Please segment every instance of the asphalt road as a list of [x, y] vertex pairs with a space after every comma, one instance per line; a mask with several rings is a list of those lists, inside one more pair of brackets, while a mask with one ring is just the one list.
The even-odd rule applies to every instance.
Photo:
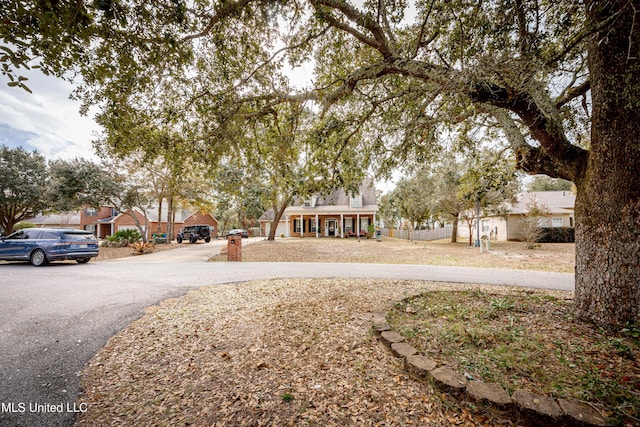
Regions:
[[[411, 265], [292, 263], [205, 263], [225, 242], [215, 241], [208, 244], [199, 244], [176, 251], [160, 252], [144, 256], [85, 264], [55, 264], [38, 268], [25, 264], [0, 264], [0, 426], [68, 426], [73, 424], [76, 414], [86, 409], [82, 404], [76, 405], [79, 388], [79, 374], [86, 362], [116, 333], [143, 314], [143, 309], [165, 299], [185, 294], [188, 290], [207, 285], [280, 277], [357, 277], [477, 283], [572, 290], [574, 278], [571, 274]], [[244, 244], [252, 243], [245, 239]]]

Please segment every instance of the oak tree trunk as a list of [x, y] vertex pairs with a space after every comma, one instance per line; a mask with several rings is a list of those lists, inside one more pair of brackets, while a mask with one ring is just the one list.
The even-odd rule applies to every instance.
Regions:
[[271, 223], [270, 230], [268, 236], [268, 241], [275, 241], [275, 235], [277, 231], [277, 227], [283, 215], [285, 210], [288, 206], [291, 200], [287, 198], [279, 205], [276, 203], [274, 203], [274, 218]]
[[575, 208], [576, 224], [576, 279], [575, 308], [578, 317], [607, 327], [619, 327], [627, 322], [639, 322], [640, 304], [640, 29], [634, 13], [620, 13], [627, 0], [608, 2], [586, 1], [588, 20], [595, 25], [606, 19], [614, 19], [614, 25], [605, 25], [603, 30], [594, 33], [589, 41], [589, 62], [593, 110], [592, 114], [591, 145], [586, 167], [576, 184], [578, 191]]

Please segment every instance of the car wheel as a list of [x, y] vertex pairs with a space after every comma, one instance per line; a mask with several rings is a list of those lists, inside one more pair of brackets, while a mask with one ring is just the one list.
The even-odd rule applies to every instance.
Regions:
[[203, 240], [205, 240], [205, 243], [209, 243], [211, 240], [211, 238], [209, 237], [207, 237]]
[[182, 243], [182, 239], [183, 240], [181, 236], [177, 236], [176, 239], [176, 240], [178, 244]]
[[87, 262], [89, 262], [91, 258], [80, 258], [82, 259], [78, 259], [75, 261], [79, 264], [89, 263]]
[[46, 255], [44, 251], [40, 249], [36, 249], [31, 255], [30, 259], [30, 263], [35, 266], [41, 266], [47, 264], [47, 260]]
[[197, 237], [193, 236], [190, 239], [190, 243], [195, 244], [197, 241], [198, 240]]

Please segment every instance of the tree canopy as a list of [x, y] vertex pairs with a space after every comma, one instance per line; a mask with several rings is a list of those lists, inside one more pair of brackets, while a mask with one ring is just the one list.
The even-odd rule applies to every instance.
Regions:
[[29, 152], [21, 148], [12, 148], [2, 145], [0, 149], [0, 226], [6, 234], [11, 233], [15, 224], [20, 221], [31, 217], [37, 212], [47, 207], [45, 194], [49, 175], [46, 162], [43, 156], [36, 152]]

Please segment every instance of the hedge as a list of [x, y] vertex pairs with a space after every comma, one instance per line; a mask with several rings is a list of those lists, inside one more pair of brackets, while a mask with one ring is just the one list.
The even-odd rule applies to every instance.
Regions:
[[537, 242], [542, 243], [575, 243], [575, 232], [573, 227], [545, 227], [541, 229], [541, 234], [537, 241]]

